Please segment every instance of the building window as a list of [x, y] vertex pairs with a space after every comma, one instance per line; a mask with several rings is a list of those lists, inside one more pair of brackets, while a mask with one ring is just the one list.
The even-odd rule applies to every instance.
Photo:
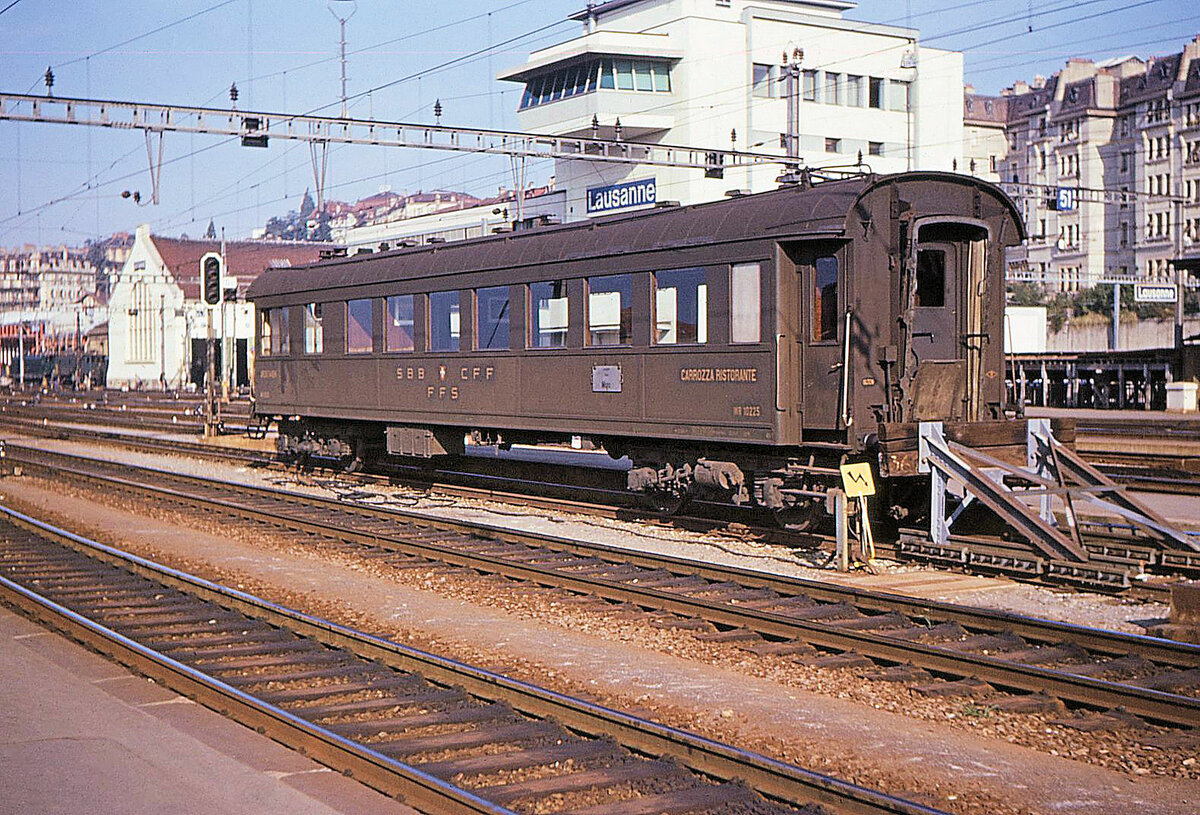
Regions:
[[460, 295], [458, 291], [448, 291], [429, 294], [430, 322], [429, 350], [437, 352], [459, 351], [460, 347]]
[[655, 295], [655, 344], [703, 344], [707, 342], [708, 307], [706, 275], [704, 268], [691, 268], [659, 272], [654, 275]]
[[768, 64], [754, 63], [752, 67], [752, 96], [760, 98], [769, 98], [775, 95], [773, 91], [773, 82], [776, 78], [776, 67]]
[[868, 155], [882, 157], [884, 154], [884, 146], [882, 142], [876, 142], [872, 141], [868, 143]]
[[902, 81], [892, 80], [889, 83], [888, 94], [889, 108], [894, 111], [898, 111], [903, 112], [909, 110], [909, 103], [910, 83]]
[[588, 292], [588, 345], [595, 346], [626, 345], [632, 341], [632, 276], [627, 274], [587, 278]]
[[567, 285], [565, 281], [531, 283], [528, 288], [529, 296], [529, 342], [531, 348], [560, 348], [566, 346], [569, 316], [568, 307]]
[[825, 152], [830, 153], [837, 153], [841, 152], [841, 139], [837, 138], [827, 137], [825, 140]]
[[817, 95], [818, 85], [818, 72], [814, 70], [804, 70], [802, 78], [803, 85], [802, 92], [804, 101], [818, 101]]
[[670, 93], [670, 64], [663, 60], [640, 60], [600, 58], [528, 79], [520, 105], [520, 110], [594, 91], [598, 89], [609, 89], [644, 92]]
[[916, 305], [920, 307], [943, 307], [945, 303], [945, 268], [946, 260], [944, 250], [922, 249], [918, 251]]
[[322, 304], [318, 303], [304, 305], [305, 349], [305, 354], [319, 354], [323, 352], [323, 313]]
[[884, 87], [885, 79], [877, 77], [868, 77], [868, 106], [871, 108], [882, 109], [884, 105]]
[[373, 349], [372, 300], [366, 299], [350, 300], [347, 304], [346, 339], [346, 351], [351, 354], [371, 353]]
[[759, 264], [755, 263], [734, 264], [731, 269], [731, 329], [730, 338], [732, 343], [756, 343], [760, 341], [761, 321], [760, 307], [761, 289]]
[[505, 286], [477, 289], [476, 294], [476, 347], [481, 350], [503, 350], [509, 348], [509, 288]]
[[863, 107], [863, 77], [858, 75], [847, 75], [845, 87], [845, 104], [854, 107]]
[[411, 352], [415, 350], [414, 331], [414, 295], [396, 295], [387, 297], [385, 303], [386, 314], [385, 321], [385, 351], [390, 352]]
[[833, 256], [816, 258], [813, 269], [812, 306], [812, 340], [816, 342], [835, 340], [837, 336], [837, 300], [838, 266], [837, 258]]
[[825, 72], [825, 96], [824, 100], [826, 104], [841, 104], [842, 100], [842, 74], [838, 73]]

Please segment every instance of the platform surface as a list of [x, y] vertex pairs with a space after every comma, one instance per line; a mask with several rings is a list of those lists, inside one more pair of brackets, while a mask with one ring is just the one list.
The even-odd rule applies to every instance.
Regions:
[[415, 811], [174, 693], [0, 606], [0, 813], [96, 815], [171, 813], [330, 815], [335, 813], [415, 815]]

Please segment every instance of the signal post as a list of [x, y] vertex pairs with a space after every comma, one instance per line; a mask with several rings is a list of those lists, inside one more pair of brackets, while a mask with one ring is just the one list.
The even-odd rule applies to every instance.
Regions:
[[200, 264], [202, 295], [206, 308], [207, 333], [206, 338], [205, 412], [204, 437], [214, 437], [218, 435], [220, 423], [220, 411], [215, 384], [216, 370], [214, 348], [214, 310], [223, 306], [225, 261], [222, 254], [210, 252], [202, 256]]

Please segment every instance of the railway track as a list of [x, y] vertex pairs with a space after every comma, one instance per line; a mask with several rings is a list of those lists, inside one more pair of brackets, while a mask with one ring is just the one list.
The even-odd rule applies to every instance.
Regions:
[[537, 812], [548, 800], [564, 798], [590, 813], [727, 812], [762, 814], [829, 811], [867, 814], [932, 815], [935, 810], [671, 728], [339, 626], [90, 541], [0, 507], [0, 600], [146, 675], [427, 813]]
[[[1147, 575], [1162, 577], [1200, 577], [1200, 553], [1161, 550], [1130, 525], [1082, 521], [1089, 534], [1083, 543], [1092, 558], [1087, 564], [1048, 560], [1017, 541], [956, 536], [945, 546], [933, 545], [924, 531], [908, 529], [897, 542], [876, 542], [878, 554], [893, 560], [914, 562], [1051, 585], [1068, 585], [1087, 590], [1133, 593], [1160, 598], [1170, 593], [1168, 584], [1144, 580]], [[595, 484], [567, 484], [547, 480], [544, 466], [535, 478], [501, 480], [481, 473], [428, 471], [417, 468], [395, 468], [385, 473], [357, 473], [343, 477], [367, 484], [399, 482], [459, 497], [500, 500], [525, 506], [585, 513], [606, 517], [659, 518], [692, 528], [715, 528], [731, 519], [714, 504], [715, 516], [658, 514], [639, 504], [628, 492], [615, 486], [605, 489]], [[271, 455], [235, 447], [220, 447], [204, 442], [130, 435], [126, 432], [48, 424], [0, 414], [0, 424], [29, 436], [108, 443], [145, 452], [185, 455], [264, 468], [283, 466]], [[832, 549], [833, 539], [825, 535], [763, 527], [755, 532], [775, 543], [809, 549]], [[579, 494], [591, 495], [591, 500], [580, 500]]]
[[553, 587], [645, 613], [651, 625], [688, 630], [701, 639], [731, 643], [764, 655], [776, 655], [815, 666], [860, 668], [872, 679], [906, 682], [921, 694], [984, 699], [1001, 710], [1062, 712], [1065, 704], [1097, 726], [1113, 723], [1113, 708], [1155, 723], [1185, 728], [1200, 726], [1200, 646], [1034, 619], [1012, 614], [916, 599], [566, 539], [430, 517], [401, 510], [326, 499], [275, 489], [259, 488], [23, 448], [10, 449], [10, 459], [60, 478], [83, 482], [142, 501], [153, 499], [173, 508], [218, 513], [273, 527], [324, 536], [339, 542], [357, 557], [381, 560], [398, 568], [445, 566]]

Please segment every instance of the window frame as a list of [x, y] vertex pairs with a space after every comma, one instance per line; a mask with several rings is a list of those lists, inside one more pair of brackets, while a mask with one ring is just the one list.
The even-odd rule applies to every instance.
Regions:
[[[650, 273], [651, 293], [651, 322], [650, 345], [672, 347], [701, 347], [709, 344], [711, 312], [709, 294], [711, 290], [707, 266], [688, 266], [655, 271]], [[660, 290], [659, 277], [670, 274], [699, 273], [700, 283], [695, 287], [696, 295], [695, 322], [693, 326], [695, 340], [678, 340], [681, 325], [678, 295], [676, 301], [675, 330], [677, 337], [674, 341], [667, 342], [659, 339], [659, 301], [658, 294]], [[703, 288], [703, 311], [700, 307], [700, 292]]]
[[[553, 280], [533, 281], [525, 284], [526, 316], [526, 350], [539, 351], [548, 351], [568, 348], [569, 344], [570, 320], [570, 288], [568, 279], [557, 279]], [[554, 300], [563, 300], [565, 322], [561, 329], [554, 329], [555, 333], [561, 331], [561, 343], [546, 345], [537, 343], [541, 321], [537, 318], [538, 302], [534, 293], [534, 286], [554, 286], [561, 285], [561, 297], [545, 298], [548, 303]]]
[[[345, 327], [344, 347], [346, 355], [361, 356], [375, 353], [374, 318], [374, 298], [355, 298], [344, 301]], [[365, 303], [369, 322], [367, 333], [370, 341], [370, 347], [352, 346], [352, 337], [351, 326], [356, 321], [353, 315], [353, 306], [357, 303]], [[361, 321], [358, 326], [362, 327]]]
[[[729, 287], [730, 307], [729, 344], [734, 345], [750, 345], [762, 342], [763, 313], [763, 293], [762, 289], [763, 273], [763, 262], [752, 262], [729, 264]], [[739, 295], [743, 290], [742, 286], [750, 281], [739, 282], [739, 270], [749, 271], [753, 266], [753, 287], [746, 285], [745, 292], [754, 292], [754, 309], [738, 309]], [[748, 316], [753, 315], [754, 339], [740, 339], [738, 318], [743, 315]]]
[[[813, 255], [808, 271], [809, 321], [808, 335], [809, 344], [816, 345], [836, 344], [839, 338], [840, 326], [840, 299], [842, 295], [842, 261], [839, 251]], [[825, 303], [825, 290], [829, 288], [829, 283], [819, 287], [822, 277], [821, 264], [828, 260], [834, 261], [833, 291], [831, 317], [827, 325]]]
[[323, 333], [323, 303], [314, 302], [303, 305], [304, 324], [304, 345], [303, 354], [308, 355], [320, 355], [324, 353]]
[[[506, 285], [480, 287], [472, 290], [472, 296], [474, 300], [474, 342], [475, 350], [486, 351], [508, 351], [511, 347], [511, 311], [512, 305], [511, 286]], [[484, 302], [480, 295], [485, 292], [489, 292], [503, 290], [505, 295], [502, 313], [496, 320], [490, 336], [504, 344], [484, 346], [481, 342], [484, 326], [482, 320], [484, 310], [482, 306]], [[461, 344], [461, 329], [460, 331], [460, 346]]]
[[[417, 302], [418, 294], [394, 294], [382, 297], [383, 313], [383, 353], [407, 354], [416, 352], [417, 339], [416, 332]], [[408, 297], [410, 318], [409, 347], [393, 347], [391, 344], [393, 316], [391, 306], [392, 300], [399, 300]]]
[[[426, 350], [431, 353], [458, 353], [464, 350], [462, 346], [462, 304], [461, 290], [454, 289], [429, 292], [426, 297], [427, 307], [427, 331]], [[452, 347], [435, 347], [435, 338], [437, 331], [434, 320], [436, 310], [442, 294], [447, 297], [447, 340], [453, 340]], [[458, 321], [458, 333], [454, 334], [454, 321], [455, 309], [457, 309]]]
[[[634, 282], [637, 276], [633, 273], [626, 272], [604, 275], [596, 275], [585, 277], [584, 345], [588, 348], [606, 348], [629, 347], [633, 345], [634, 336], [633, 323], [634, 293]], [[614, 343], [597, 343], [593, 341], [593, 328], [592, 315], [594, 294], [618, 293], [618, 316], [617, 331], [618, 341]], [[628, 280], [628, 303], [624, 300], [625, 289], [605, 289], [598, 292], [593, 291], [593, 281], [619, 279], [622, 278]]]

